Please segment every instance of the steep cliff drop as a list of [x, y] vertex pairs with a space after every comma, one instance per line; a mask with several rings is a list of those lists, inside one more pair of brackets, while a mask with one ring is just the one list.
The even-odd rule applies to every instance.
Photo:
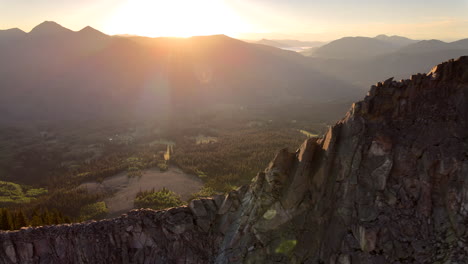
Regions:
[[413, 75], [411, 79], [398, 82], [391, 79], [372, 87], [367, 97], [353, 106], [344, 119], [331, 128], [324, 138], [307, 140], [296, 153], [280, 152], [265, 171], [258, 174], [250, 186], [245, 186], [224, 196], [192, 201], [188, 207], [174, 208], [166, 211], [136, 210], [118, 218], [96, 222], [25, 229], [0, 234], [0, 263], [342, 263], [466, 263], [468, 255], [468, 56], [437, 65], [429, 74]]

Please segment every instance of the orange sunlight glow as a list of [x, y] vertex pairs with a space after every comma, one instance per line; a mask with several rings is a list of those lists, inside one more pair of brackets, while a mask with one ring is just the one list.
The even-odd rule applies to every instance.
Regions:
[[180, 37], [188, 37], [198, 35], [207, 35], [222, 34], [229, 35], [234, 37], [240, 33], [248, 31], [250, 28], [235, 11], [225, 4], [225, 0], [127, 0], [115, 11], [105, 23], [105, 31], [111, 34], [128, 34], [155, 37], [161, 36]]

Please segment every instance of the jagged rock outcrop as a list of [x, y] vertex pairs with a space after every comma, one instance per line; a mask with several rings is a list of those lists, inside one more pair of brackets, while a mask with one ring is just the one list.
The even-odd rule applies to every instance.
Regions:
[[[0, 235], [1, 250], [0, 255], [0, 263], [154, 263], [209, 263], [215, 254], [215, 242], [208, 233], [194, 223], [194, 216], [189, 208], [183, 207], [159, 212], [151, 210], [134, 210], [123, 216], [114, 219], [76, 224], [24, 229], [18, 232], [7, 232]], [[212, 203], [212, 199], [204, 202]]]
[[252, 184], [230, 193], [225, 197], [192, 201], [190, 205], [165, 211], [137, 210], [116, 219], [80, 224], [25, 229], [20, 231], [0, 233], [0, 263], [326, 263], [337, 264], [360, 263], [468, 263], [468, 56], [436, 66], [429, 74], [412, 75], [411, 80], [396, 81], [389, 79], [372, 87], [367, 97], [353, 106], [344, 119], [331, 128], [324, 138], [307, 140], [296, 153], [280, 152], [265, 171], [258, 174]]

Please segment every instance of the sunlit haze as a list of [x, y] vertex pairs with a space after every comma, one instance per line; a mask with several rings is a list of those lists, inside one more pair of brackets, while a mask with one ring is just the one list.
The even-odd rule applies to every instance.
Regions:
[[131, 34], [147, 36], [164, 36], [187, 37], [197, 35], [202, 35], [225, 34], [234, 36], [244, 32], [249, 32], [251, 29], [247, 23], [232, 9], [223, 2], [225, 1], [213, 0], [187, 1], [183, 0], [159, 1], [150, 0], [135, 0], [122, 3], [104, 24], [104, 31], [110, 34]]
[[467, 37], [468, 21], [466, 17], [468, 10], [468, 1], [464, 0], [436, 1], [432, 0], [426, 1], [419, 0], [411, 1], [378, 1], [360, 0], [356, 1], [318, 0], [314, 1], [296, 0], [285, 1], [273, 0], [173, 0], [169, 1], [153, 0], [85, 0], [81, 1], [61, 0], [39, 0], [35, 1], [21, 0], [0, 0], [1, 29], [17, 27], [27, 32], [44, 20], [53, 20], [70, 29], [77, 30], [89, 25], [108, 34], [126, 34], [156, 37], [161, 36], [173, 36], [184, 37], [198, 35], [224, 34], [234, 37], [249, 39], [270, 38], [292, 38], [306, 40], [330, 40], [344, 36], [374, 36], [380, 34], [391, 35], [396, 34], [418, 39], [436, 38], [444, 40], [453, 40]]

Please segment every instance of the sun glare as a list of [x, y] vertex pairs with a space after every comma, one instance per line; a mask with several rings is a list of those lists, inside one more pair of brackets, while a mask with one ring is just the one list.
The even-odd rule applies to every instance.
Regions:
[[201, 35], [224, 34], [234, 36], [240, 33], [248, 31], [249, 27], [240, 17], [239, 15], [221, 0], [128, 0], [120, 6], [107, 22], [105, 26], [105, 31], [111, 34], [130, 34], [154, 37], [162, 36], [185, 37]]

